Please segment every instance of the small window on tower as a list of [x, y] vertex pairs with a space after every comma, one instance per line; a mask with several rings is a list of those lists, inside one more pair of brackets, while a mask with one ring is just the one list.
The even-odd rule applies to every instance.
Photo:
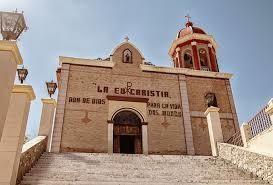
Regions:
[[123, 62], [126, 63], [132, 63], [132, 54], [130, 50], [129, 49], [125, 49], [127, 50], [124, 50], [123, 55]]
[[183, 57], [185, 68], [189, 68], [193, 69], [193, 65], [192, 56], [190, 51], [186, 51], [183, 56]]
[[208, 107], [214, 106], [212, 107], [218, 107], [217, 101], [216, 97], [214, 93], [207, 93], [205, 96], [206, 103]]

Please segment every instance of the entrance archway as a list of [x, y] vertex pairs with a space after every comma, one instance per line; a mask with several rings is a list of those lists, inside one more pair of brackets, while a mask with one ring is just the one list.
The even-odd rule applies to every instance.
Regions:
[[141, 119], [135, 112], [128, 110], [124, 110], [117, 113], [112, 120], [114, 125], [113, 132], [113, 152], [116, 153], [139, 154], [143, 153], [142, 152], [142, 123]]

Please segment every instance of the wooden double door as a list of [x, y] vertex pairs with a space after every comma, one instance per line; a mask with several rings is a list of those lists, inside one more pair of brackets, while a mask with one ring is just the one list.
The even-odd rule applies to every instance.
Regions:
[[113, 147], [114, 153], [138, 154], [142, 154], [142, 137], [141, 122], [139, 118], [135, 113], [128, 111], [122, 111], [116, 115], [113, 121], [114, 121], [114, 125], [113, 134], [114, 138], [113, 139]]
[[[141, 154], [142, 152], [142, 144], [141, 127], [139, 128], [128, 125], [114, 125], [114, 143], [113, 150], [114, 148], [114, 153], [118, 153], [135, 154]], [[134, 131], [134, 130], [139, 132], [132, 132], [133, 131]], [[132, 131], [131, 132], [127, 132], [130, 131]]]

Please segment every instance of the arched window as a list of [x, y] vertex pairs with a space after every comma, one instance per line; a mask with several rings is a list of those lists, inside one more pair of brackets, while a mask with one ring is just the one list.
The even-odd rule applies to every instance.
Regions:
[[208, 59], [207, 52], [204, 48], [200, 48], [202, 49], [199, 49], [199, 57], [201, 68], [201, 70], [204, 70], [209, 71]]
[[123, 51], [123, 62], [126, 63], [132, 63], [132, 54], [130, 50], [128, 49], [127, 49]]
[[184, 52], [183, 56], [181, 57], [183, 57], [184, 65], [185, 68], [189, 68], [193, 69], [193, 62], [192, 55], [190, 50], [186, 50], [188, 51]]
[[207, 93], [205, 96], [206, 103], [208, 107], [214, 106], [212, 107], [218, 107], [217, 101], [216, 97], [214, 93]]

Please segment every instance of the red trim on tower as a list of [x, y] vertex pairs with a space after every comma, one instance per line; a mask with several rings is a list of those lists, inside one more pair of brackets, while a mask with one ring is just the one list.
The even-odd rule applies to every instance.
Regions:
[[[209, 44], [209, 42], [207, 41], [197, 39], [196, 41], [196, 39], [194, 40], [193, 39], [188, 41], [187, 41], [178, 45], [176, 48], [179, 48], [177, 47], [182, 48], [184, 46], [192, 44], [190, 43], [194, 41], [196, 42], [200, 44]], [[174, 52], [175, 54], [175, 51]]]
[[215, 59], [215, 58], [212, 52], [212, 48], [210, 47], [208, 47], [209, 51], [210, 62], [211, 64], [212, 71], [217, 72], [217, 69], [216, 64], [217, 66]]
[[177, 67], [178, 69], [179, 65], [178, 60], [179, 59], [175, 58], [175, 67]]
[[184, 67], [182, 58], [181, 57], [181, 50], [177, 52], [178, 54], [177, 53], [178, 57], [179, 67], [182, 68]]
[[179, 48], [177, 47], [182, 48], [183, 46], [190, 45], [193, 40], [188, 40], [190, 41], [187, 41], [178, 45], [176, 48]]
[[200, 70], [200, 66], [198, 58], [197, 46], [196, 45], [192, 45], [193, 56], [194, 60], [194, 67], [196, 70]]

